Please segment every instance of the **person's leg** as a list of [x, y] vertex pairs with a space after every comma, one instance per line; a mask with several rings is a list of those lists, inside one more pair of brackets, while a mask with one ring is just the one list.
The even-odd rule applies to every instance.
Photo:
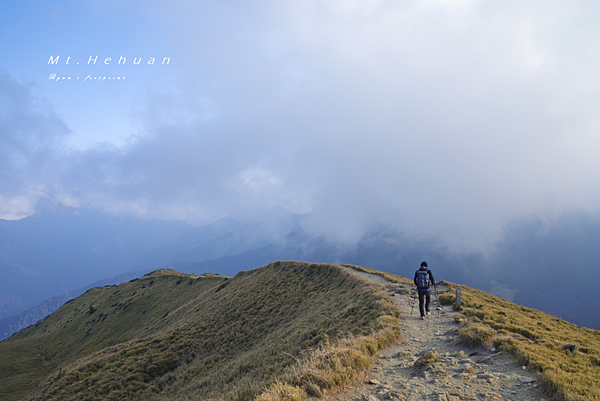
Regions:
[[430, 307], [431, 291], [427, 291], [426, 293], [425, 291], [425, 299], [426, 297], [425, 308], [426, 312], [429, 313], [430, 311]]
[[424, 306], [424, 298], [426, 293], [422, 291], [418, 291], [420, 316], [424, 316], [425, 315]]

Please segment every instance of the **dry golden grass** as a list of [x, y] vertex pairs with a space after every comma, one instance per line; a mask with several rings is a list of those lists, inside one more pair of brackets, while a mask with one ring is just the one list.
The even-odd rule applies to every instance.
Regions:
[[[19, 400], [29, 393], [28, 400], [105, 400], [109, 399], [154, 400], [252, 400], [272, 384], [274, 393], [287, 397], [296, 397], [289, 387], [294, 384], [286, 380], [294, 371], [303, 373], [296, 376], [298, 381], [317, 382], [321, 391], [334, 391], [336, 385], [355, 378], [364, 369], [366, 358], [399, 336], [397, 308], [379, 287], [362, 279], [342, 266], [289, 261], [275, 263], [228, 278], [213, 275], [191, 276], [170, 271], [158, 272], [118, 286], [93, 289], [63, 307], [43, 321], [0, 345], [0, 386], [3, 400]], [[33, 377], [14, 373], [14, 366], [33, 372]], [[347, 341], [357, 341], [357, 350], [348, 349]], [[297, 360], [305, 364], [296, 366]]]
[[[366, 336], [344, 338], [331, 343], [327, 342], [314, 349], [310, 350], [293, 366], [289, 368], [285, 377], [287, 388], [293, 388], [298, 394], [322, 397], [336, 393], [344, 389], [346, 385], [356, 383], [367, 375], [371, 364], [378, 351], [390, 345], [400, 337], [400, 333], [397, 316], [386, 315], [381, 317], [379, 329], [373, 334]], [[257, 400], [282, 401], [290, 400], [284, 393], [278, 392], [277, 387], [270, 386]], [[279, 382], [273, 385], [280, 386]], [[276, 394], [284, 394], [280, 396]]]
[[[490, 333], [494, 333], [492, 340], [496, 347], [511, 353], [524, 365], [541, 375], [543, 386], [555, 399], [567, 401], [600, 401], [600, 332], [577, 326], [537, 310], [524, 307], [482, 291], [460, 285], [462, 293], [462, 318], [470, 321], [461, 331], [465, 337], [465, 342], [488, 342]], [[578, 345], [578, 352], [573, 353], [562, 347], [568, 344]], [[457, 285], [449, 283], [452, 293]]]
[[490, 345], [492, 343], [492, 339], [496, 333], [493, 329], [486, 325], [481, 324], [477, 323], [468, 323], [458, 331], [459, 337], [462, 343], [473, 347]]
[[257, 397], [256, 401], [278, 401], [282, 400], [289, 401], [303, 401], [307, 399], [307, 393], [299, 387], [277, 381], [271, 385], [268, 390], [267, 390]]
[[394, 283], [403, 284], [414, 285], [413, 280], [400, 276], [386, 272], [384, 272], [365, 267], [346, 264], [342, 264], [342, 266], [357, 270], [363, 272], [378, 275], [384, 278], [388, 281]]
[[441, 361], [440, 357], [439, 356], [435, 350], [430, 350], [421, 357], [415, 361], [415, 365], [414, 363], [415, 368], [422, 368], [428, 365], [432, 365], [433, 364]]

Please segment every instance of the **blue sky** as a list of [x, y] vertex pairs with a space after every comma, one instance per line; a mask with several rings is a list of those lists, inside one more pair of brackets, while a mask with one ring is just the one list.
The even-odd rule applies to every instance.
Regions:
[[[3, 4], [2, 23], [2, 46], [3, 50], [2, 66], [14, 79], [30, 85], [35, 94], [50, 101], [57, 114], [66, 121], [73, 132], [68, 144], [79, 149], [106, 141], [121, 145], [134, 133], [136, 128], [132, 121], [136, 112], [144, 103], [138, 99], [145, 93], [168, 85], [176, 67], [170, 63], [166, 66], [162, 64], [164, 57], [168, 57], [162, 29], [150, 15], [146, 14], [141, 3], [129, 2], [129, 6], [122, 6], [115, 2], [41, 1], [8, 1]], [[90, 80], [103, 77], [124, 79], [116, 82]], [[153, 56], [158, 59], [155, 65], [147, 65]], [[60, 59], [56, 64], [49, 63], [51, 57]], [[125, 57], [126, 61], [118, 65], [121, 56]], [[141, 64], [133, 66], [136, 56]], [[112, 58], [109, 64], [105, 64], [106, 58]], [[50, 74], [55, 74], [57, 79], [50, 79]], [[90, 57], [98, 61], [89, 63]], [[72, 59], [67, 66], [67, 57]]]
[[[574, 210], [597, 214], [600, 203], [600, 80], [599, 5], [589, 1], [486, 2], [482, 1], [255, 1], [6, 1], [0, 7], [0, 146], [0, 217], [15, 219], [32, 213], [38, 200], [45, 197], [69, 205], [95, 207], [112, 213], [181, 220], [201, 225], [242, 209], [280, 205], [297, 212], [315, 212], [315, 229], [346, 239], [356, 238], [367, 225], [383, 221], [421, 234], [441, 234], [459, 246], [479, 248], [497, 240], [510, 220], [537, 216], [549, 221]], [[126, 77], [119, 80], [83, 80], [87, 77]], [[48, 65], [49, 56], [60, 56], [59, 65]], [[86, 64], [90, 56], [99, 58], [95, 65]], [[121, 56], [127, 58], [126, 66], [116, 64]], [[56, 81], [49, 74], [73, 78]], [[77, 64], [65, 65], [68, 56]], [[156, 56], [155, 65], [146, 62]]]

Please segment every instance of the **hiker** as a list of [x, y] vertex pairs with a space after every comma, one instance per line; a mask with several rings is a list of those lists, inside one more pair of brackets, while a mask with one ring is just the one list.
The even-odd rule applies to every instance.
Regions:
[[417, 287], [418, 291], [419, 304], [419, 308], [421, 316], [421, 320], [425, 320], [425, 314], [430, 315], [430, 308], [431, 292], [430, 285], [437, 285], [431, 272], [428, 268], [427, 264], [424, 260], [421, 264], [420, 269], [415, 272], [414, 282]]

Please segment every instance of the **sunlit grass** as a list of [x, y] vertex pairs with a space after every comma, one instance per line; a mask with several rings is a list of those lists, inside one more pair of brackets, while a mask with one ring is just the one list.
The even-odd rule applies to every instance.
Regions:
[[[558, 400], [573, 401], [585, 401], [600, 400], [600, 332], [577, 326], [537, 310], [524, 307], [482, 291], [460, 285], [462, 293], [462, 307], [463, 317], [469, 321], [461, 331], [461, 338], [465, 343], [475, 345], [492, 341], [497, 348], [509, 352], [531, 370], [540, 374], [544, 388]], [[578, 352], [574, 353], [562, 347], [568, 344], [578, 345]], [[448, 282], [452, 293], [457, 286]]]
[[[17, 400], [30, 393], [30, 400], [78, 400], [135, 399], [146, 400], [253, 400], [272, 385], [275, 393], [286, 394], [287, 389], [295, 386], [305, 393], [308, 388], [325, 393], [362, 375], [375, 352], [399, 336], [398, 311], [380, 287], [365, 281], [340, 265], [279, 262], [229, 278], [214, 275], [192, 276], [169, 271], [161, 271], [118, 286], [97, 288], [68, 303], [43, 321], [23, 331], [0, 346], [0, 388], [6, 389], [2, 400]], [[35, 372], [28, 376], [14, 373], [15, 358], [22, 371]]]

